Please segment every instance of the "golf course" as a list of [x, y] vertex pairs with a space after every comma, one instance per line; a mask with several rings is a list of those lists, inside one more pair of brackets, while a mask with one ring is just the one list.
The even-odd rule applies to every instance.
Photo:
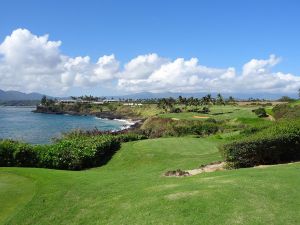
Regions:
[[165, 171], [171, 169], [192, 169], [204, 164], [221, 159], [217, 146], [221, 141], [213, 137], [203, 138], [183, 137], [185, 138], [164, 138], [125, 143], [108, 164], [102, 167], [83, 171], [64, 171], [34, 168], [0, 168], [0, 197], [1, 201], [0, 212], [1, 224], [298, 224], [300, 220], [299, 208], [300, 198], [299, 189], [300, 181], [299, 176], [300, 164], [296, 163], [285, 165], [279, 165], [262, 168], [252, 168], [223, 171], [201, 174], [189, 177], [163, 177]]
[[[209, 105], [209, 112], [186, 112], [173, 113], [168, 110], [156, 116], [149, 116], [140, 128], [110, 135], [97, 132], [74, 132], [66, 135], [60, 140], [48, 145], [32, 145], [6, 140], [0, 142], [1, 163], [0, 172], [0, 224], [6, 225], [59, 224], [176, 224], [300, 224], [299, 208], [300, 204], [300, 164], [297, 160], [299, 141], [299, 123], [297, 119], [299, 111], [298, 101], [284, 105], [268, 106], [267, 111], [273, 114], [271, 118], [261, 106], [217, 105]], [[208, 172], [190, 173], [180, 176], [168, 176], [167, 171], [191, 171], [224, 161], [228, 166]], [[145, 111], [150, 107], [144, 106], [138, 110]], [[99, 162], [99, 157], [106, 160]]]

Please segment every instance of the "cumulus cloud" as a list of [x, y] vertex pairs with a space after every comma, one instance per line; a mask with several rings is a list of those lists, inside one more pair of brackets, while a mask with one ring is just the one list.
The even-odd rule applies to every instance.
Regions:
[[61, 94], [73, 87], [86, 87], [102, 85], [107, 81], [114, 79], [119, 70], [119, 64], [114, 55], [105, 55], [99, 58], [96, 63], [92, 63], [89, 56], [84, 57], [80, 56], [74, 58], [63, 55], [60, 51], [61, 41], [49, 41], [49, 35], [38, 36], [25, 29], [17, 29], [0, 44], [0, 89], [10, 89], [24, 91], [39, 91], [58, 94]]
[[146, 91], [161, 92], [165, 91], [182, 92], [264, 92], [291, 93], [296, 91], [300, 86], [300, 77], [289, 73], [278, 72], [273, 72], [274, 67], [282, 60], [274, 55], [270, 55], [269, 59], [253, 59], [245, 63], [240, 74], [237, 73], [235, 68], [231, 67], [225, 68], [213, 68], [202, 65], [197, 58], [186, 59], [178, 58], [173, 60], [160, 56], [155, 53], [137, 56], [122, 66], [113, 54], [100, 57], [96, 62], [92, 62], [91, 58], [87, 56], [70, 57], [61, 53], [60, 49], [61, 41], [50, 41], [48, 35], [38, 36], [25, 29], [18, 29], [9, 34], [0, 45], [0, 89], [11, 89], [23, 91], [38, 91], [57, 94], [66, 94], [69, 89], [75, 87], [79, 88], [83, 87], [88, 88], [94, 86], [105, 86], [125, 92], [135, 92]]
[[223, 69], [206, 67], [200, 64], [197, 58], [192, 58], [188, 60], [181, 58], [176, 59], [173, 61], [168, 61], [162, 64], [159, 69], [152, 70], [147, 77], [144, 76], [140, 78], [136, 76], [132, 77], [129, 76], [119, 79], [118, 85], [120, 89], [126, 90], [130, 92], [149, 91], [153, 91], [157, 92], [167, 90], [177, 92], [249, 92], [290, 93], [296, 92], [296, 91], [300, 86], [300, 77], [295, 75], [278, 72], [272, 72], [272, 68], [280, 62], [280, 59], [274, 55], [270, 55], [269, 59], [264, 60], [252, 59], [248, 63], [244, 64], [243, 69], [241, 74], [237, 74], [235, 68], [231, 67]]

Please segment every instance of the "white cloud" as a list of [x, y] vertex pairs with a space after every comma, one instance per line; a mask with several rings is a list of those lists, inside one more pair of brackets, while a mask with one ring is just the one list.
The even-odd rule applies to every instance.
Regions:
[[266, 60], [261, 60], [253, 59], [249, 62], [244, 65], [242, 75], [244, 76], [253, 75], [257, 75], [264, 74], [268, 73], [271, 68], [280, 62], [280, 58], [278, 58], [274, 55], [270, 55], [270, 58]]
[[17, 29], [0, 44], [0, 89], [11, 89], [23, 91], [38, 91], [56, 95], [61, 94], [66, 94], [70, 88], [85, 88], [101, 86], [108, 88], [117, 89], [124, 92], [134, 92], [147, 91], [162, 92], [166, 91], [187, 92], [262, 92], [293, 93], [300, 87], [300, 77], [289, 73], [284, 73], [279, 71], [273, 72], [273, 67], [279, 63], [281, 59], [272, 54], [268, 59], [253, 59], [245, 63], [240, 74], [237, 74], [236, 69], [232, 67], [224, 68], [214, 68], [205, 66], [200, 64], [197, 58], [186, 59], [178, 58], [173, 60], [162, 57], [154, 53], [145, 55], [138, 56], [132, 59], [121, 68], [120, 63], [113, 54], [100, 57], [96, 63], [92, 62], [89, 56], [85, 56], [71, 57], [64, 55], [60, 52], [61, 41], [49, 41], [48, 35], [38, 36], [25, 29]]
[[61, 54], [60, 49], [61, 41], [48, 41], [48, 35], [41, 36], [37, 36], [25, 29], [17, 29], [0, 44], [0, 88], [5, 90], [10, 89], [24, 91], [39, 91], [48, 93], [61, 94], [73, 87], [86, 87], [102, 85], [107, 81], [114, 79], [119, 69], [119, 64], [114, 55], [104, 56], [100, 57], [97, 63], [92, 63], [89, 56], [84, 57], [80, 56], [73, 58]]
[[134, 58], [130, 61], [124, 66], [124, 70], [120, 76], [121, 78], [128, 79], [141, 79], [149, 77], [153, 72], [154, 71], [160, 68], [163, 64], [168, 62], [168, 59], [160, 57], [156, 54], [149, 54], [147, 55], [141, 55]]
[[291, 74], [287, 74], [280, 72], [273, 73], [272, 68], [280, 62], [280, 59], [274, 55], [270, 55], [269, 59], [263, 60], [253, 59], [244, 65], [242, 73], [240, 75], [236, 74], [236, 69], [231, 67], [223, 69], [206, 67], [207, 66], [200, 65], [197, 58], [192, 58], [188, 60], [181, 58], [161, 64], [161, 68], [153, 70], [149, 76], [141, 79], [137, 78], [127, 77], [120, 79], [118, 85], [120, 89], [126, 90], [131, 92], [148, 91], [153, 91], [196, 92], [258, 92], [281, 93], [295, 93], [300, 86], [300, 77]]

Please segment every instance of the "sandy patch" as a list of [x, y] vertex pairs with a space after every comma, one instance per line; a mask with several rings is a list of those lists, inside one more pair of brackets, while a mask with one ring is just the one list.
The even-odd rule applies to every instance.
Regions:
[[225, 164], [225, 162], [220, 162], [222, 163], [218, 163], [207, 165], [203, 167], [197, 169], [187, 170], [187, 172], [191, 175], [195, 175], [206, 172], [211, 172], [220, 171], [224, 170]]
[[203, 166], [200, 167], [200, 168], [184, 171], [179, 169], [172, 171], [167, 171], [165, 174], [165, 176], [172, 177], [182, 177], [196, 175], [201, 173], [210, 172], [220, 171], [225, 170], [225, 162], [216, 162]]
[[172, 120], [173, 120], [177, 121], [181, 119], [177, 118], [172, 118]]
[[197, 118], [204, 119], [211, 118], [207, 116], [193, 116], [193, 118]]

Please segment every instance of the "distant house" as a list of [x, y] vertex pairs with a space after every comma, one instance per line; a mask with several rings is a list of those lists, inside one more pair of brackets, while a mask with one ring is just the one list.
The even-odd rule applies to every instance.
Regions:
[[123, 103], [124, 106], [142, 106], [142, 104], [140, 103]]
[[75, 100], [71, 99], [61, 99], [63, 100], [59, 100], [55, 103], [57, 104], [61, 104], [59, 103], [66, 104], [74, 104], [76, 103], [89, 104], [102, 105], [106, 103], [115, 103], [120, 102], [119, 100], [111, 99], [106, 99], [102, 101], [90, 101], [78, 99]]
[[102, 101], [105, 103], [110, 103], [119, 102], [119, 100], [111, 99], [106, 99]]

